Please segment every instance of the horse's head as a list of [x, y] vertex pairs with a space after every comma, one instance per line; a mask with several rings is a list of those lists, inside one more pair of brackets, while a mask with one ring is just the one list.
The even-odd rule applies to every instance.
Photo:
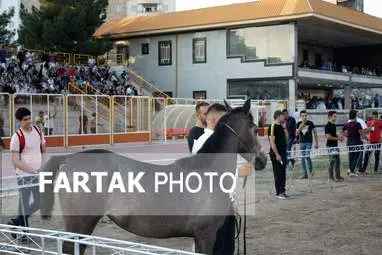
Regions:
[[225, 102], [228, 112], [218, 123], [228, 130], [225, 131], [232, 136], [232, 140], [236, 140], [237, 142], [237, 151], [241, 156], [249, 162], [255, 162], [255, 170], [263, 170], [266, 166], [267, 158], [258, 139], [257, 132], [257, 126], [254, 122], [252, 114], [250, 112], [251, 103], [250, 100], [247, 100], [242, 107], [232, 109], [226, 101]]

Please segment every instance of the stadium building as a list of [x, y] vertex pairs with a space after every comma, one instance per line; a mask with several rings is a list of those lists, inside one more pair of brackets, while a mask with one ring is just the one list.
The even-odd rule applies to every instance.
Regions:
[[350, 96], [354, 88], [382, 88], [381, 66], [382, 52], [382, 19], [320, 0], [261, 0], [254, 2], [149, 16], [124, 18], [107, 22], [96, 31], [95, 36], [110, 35], [117, 43], [126, 42], [130, 58], [130, 67], [157, 86], [161, 90], [174, 97], [223, 98], [236, 98], [248, 96], [254, 99], [288, 99], [290, 108], [295, 108], [297, 96], [301, 93], [308, 93], [323, 97], [340, 89], [345, 97], [345, 108], [350, 108]]

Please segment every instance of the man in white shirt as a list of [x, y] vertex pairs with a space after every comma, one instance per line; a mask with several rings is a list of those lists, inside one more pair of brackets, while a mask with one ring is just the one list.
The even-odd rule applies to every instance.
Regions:
[[[20, 127], [12, 137], [10, 144], [10, 150], [12, 153], [12, 162], [16, 169], [17, 181], [19, 186], [34, 184], [39, 184], [38, 176], [32, 176], [38, 174], [43, 162], [43, 158], [42, 156], [45, 151], [45, 140], [41, 130], [36, 126], [32, 125], [31, 112], [26, 108], [19, 108], [15, 114], [16, 119], [20, 122]], [[18, 216], [9, 223], [10, 224], [18, 226], [28, 226], [28, 220], [29, 216], [39, 209], [40, 201], [39, 187], [37, 185], [33, 187], [21, 188], [19, 190], [19, 203]], [[31, 194], [33, 197], [33, 203], [29, 204]]]
[[[218, 230], [217, 235], [216, 242], [214, 248], [214, 254], [233, 254], [235, 246], [234, 242], [235, 238], [235, 217], [231, 215], [228, 215], [223, 226]], [[204, 134], [199, 137], [193, 144], [192, 153], [198, 153], [208, 139], [214, 132], [215, 127], [218, 122], [222, 116], [226, 115], [226, 106], [219, 104], [212, 104], [208, 109], [206, 114], [206, 118], [207, 126], [204, 130]], [[253, 170], [253, 163], [247, 163], [242, 166], [236, 171], [236, 177], [250, 176]], [[235, 203], [234, 194], [230, 194], [231, 200], [234, 209], [237, 215], [239, 214], [237, 205]]]
[[57, 113], [56, 106], [55, 104], [54, 106], [54, 113], [52, 114], [48, 112], [45, 116], [44, 114], [44, 134], [47, 136], [51, 136], [53, 134], [53, 130], [55, 127], [54, 121]]

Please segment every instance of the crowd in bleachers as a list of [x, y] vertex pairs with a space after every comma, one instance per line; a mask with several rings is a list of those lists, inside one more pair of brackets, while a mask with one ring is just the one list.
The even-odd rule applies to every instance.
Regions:
[[376, 76], [382, 77], [382, 70], [381, 66], [378, 66], [374, 68], [369, 67], [365, 67], [346, 65], [338, 65], [329, 61], [327, 62], [323, 62], [322, 65], [310, 65], [308, 61], [306, 60], [298, 67], [313, 69], [318, 69], [328, 71], [336, 72], [349, 73], [361, 75]]
[[[304, 100], [306, 104], [306, 109], [315, 109], [326, 110], [324, 109], [340, 110], [345, 109], [345, 99], [344, 95], [336, 95], [330, 94], [325, 97], [315, 96], [311, 96], [309, 92], [306, 94], [302, 93], [298, 95], [298, 100]], [[382, 99], [382, 95], [377, 94], [372, 97], [352, 95], [351, 100], [351, 109], [378, 108]]]
[[325, 97], [315, 96], [311, 96], [309, 93], [307, 94], [302, 93], [298, 95], [298, 99], [300, 100], [304, 100], [306, 105], [307, 110], [308, 109], [318, 109], [322, 110], [329, 109], [344, 109], [345, 99], [343, 96], [339, 96], [329, 95], [324, 98]]
[[141, 94], [139, 90], [133, 86], [127, 72], [123, 72], [119, 75], [107, 65], [97, 65], [95, 58], [89, 58], [88, 65], [81, 65], [81, 66], [59, 63], [56, 56], [46, 54], [40, 55], [26, 51], [20, 51], [7, 59], [6, 53], [0, 49], [0, 92], [11, 93], [40, 93], [57, 94], [74, 93], [69, 90], [69, 85], [82, 89], [87, 85], [95, 89], [87, 90], [88, 93], [100, 93], [110, 95], [123, 95], [136, 96]]

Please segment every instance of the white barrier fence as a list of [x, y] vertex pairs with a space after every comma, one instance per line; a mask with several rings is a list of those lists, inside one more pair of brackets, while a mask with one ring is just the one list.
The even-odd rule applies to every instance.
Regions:
[[[74, 243], [74, 255], [80, 255], [80, 245], [85, 245], [91, 249], [91, 254], [94, 255], [101, 251], [111, 255], [117, 254], [140, 255], [197, 255], [197, 253], [183, 251], [131, 242], [118, 240], [107, 238], [76, 234], [74, 233], [56, 231], [33, 228], [18, 227], [0, 224], [0, 252], [7, 254], [52, 254], [63, 255], [63, 242]], [[25, 236], [28, 244], [19, 244], [19, 238], [13, 240], [10, 236], [13, 234], [19, 236]]]

